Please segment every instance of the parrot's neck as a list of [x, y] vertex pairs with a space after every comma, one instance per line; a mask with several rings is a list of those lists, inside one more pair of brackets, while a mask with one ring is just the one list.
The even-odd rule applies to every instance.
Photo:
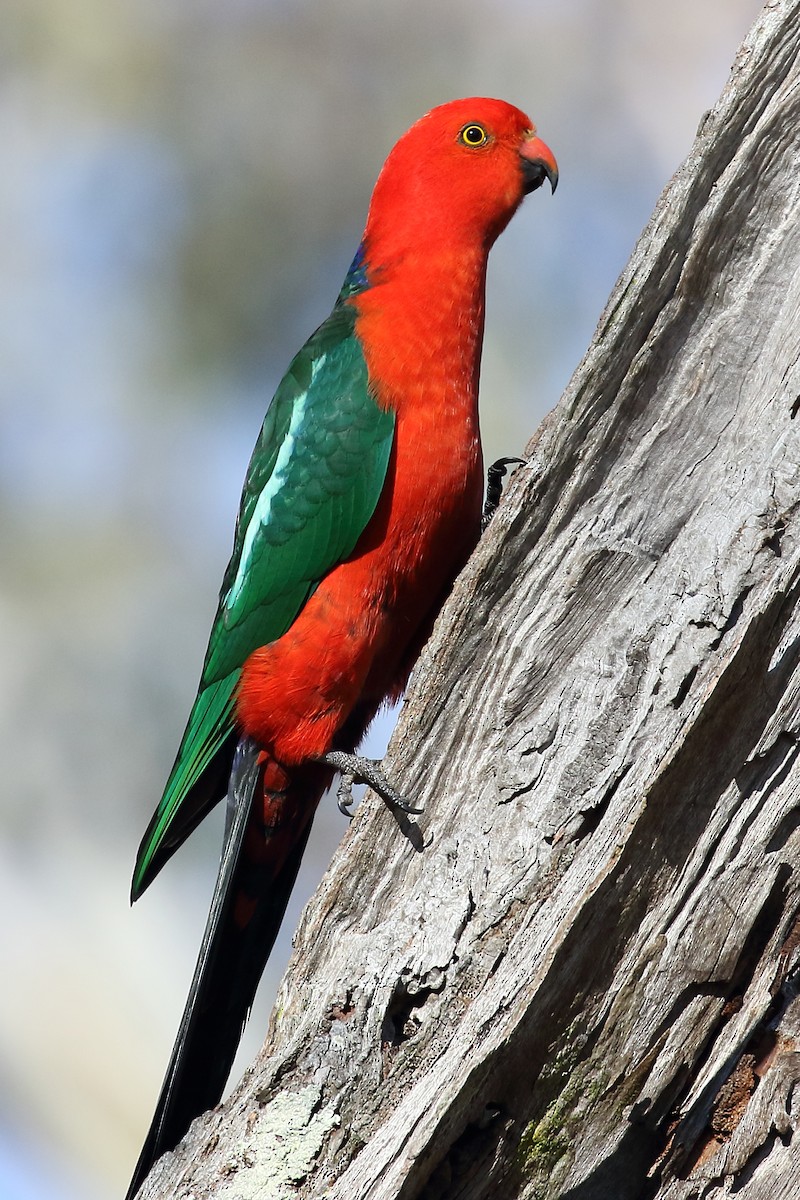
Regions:
[[456, 252], [439, 244], [434, 252], [419, 250], [373, 257], [369, 245], [364, 260], [348, 274], [348, 280], [361, 279], [365, 286], [350, 293], [350, 300], [357, 312], [356, 329], [379, 401], [391, 406], [399, 413], [409, 406], [435, 405], [440, 412], [446, 410], [462, 421], [477, 421], [477, 391], [484, 323], [486, 254], [482, 247], [467, 247]]

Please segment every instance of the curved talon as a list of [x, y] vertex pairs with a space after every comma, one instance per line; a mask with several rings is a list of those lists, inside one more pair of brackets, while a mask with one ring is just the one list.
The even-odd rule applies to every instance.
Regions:
[[487, 486], [486, 495], [481, 522], [481, 532], [486, 530], [499, 504], [502, 494], [502, 481], [506, 474], [508, 466], [512, 464], [524, 465], [527, 460], [516, 457], [503, 457], [492, 463], [487, 472]]
[[349, 772], [342, 772], [339, 785], [337, 792], [337, 806], [342, 814], [352, 821], [354, 814], [351, 810], [354, 802], [352, 791], [353, 784], [355, 780], [353, 774]]
[[390, 785], [380, 769], [379, 761], [340, 751], [331, 751], [322, 756], [321, 761], [341, 772], [341, 779], [337, 795], [338, 806], [345, 815], [352, 816], [349, 809], [353, 802], [352, 787], [354, 782], [364, 783], [379, 795], [390, 808], [396, 808], [406, 813], [419, 815], [424, 809], [415, 807]]

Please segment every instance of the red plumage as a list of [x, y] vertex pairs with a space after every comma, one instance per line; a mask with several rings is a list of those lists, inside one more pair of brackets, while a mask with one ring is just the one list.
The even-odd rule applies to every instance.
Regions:
[[[357, 311], [356, 330], [367, 364], [370, 386], [379, 404], [396, 412], [395, 441], [386, 482], [376, 510], [351, 556], [326, 576], [286, 634], [273, 644], [256, 650], [246, 662], [239, 688], [237, 713], [243, 729], [285, 766], [295, 765], [328, 752], [357, 702], [375, 711], [385, 698], [399, 695], [442, 600], [478, 539], [484, 481], [477, 407], [487, 255], [524, 196], [520, 156], [524, 152], [556, 165], [525, 113], [501, 101], [475, 98], [444, 104], [423, 118], [394, 146], [376, 182], [363, 241], [369, 288], [348, 301]], [[489, 144], [473, 148], [458, 140], [463, 127], [479, 122], [489, 132]]]

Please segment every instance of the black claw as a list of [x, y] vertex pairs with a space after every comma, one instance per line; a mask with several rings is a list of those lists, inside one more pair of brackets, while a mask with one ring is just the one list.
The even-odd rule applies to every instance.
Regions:
[[322, 756], [321, 762], [340, 770], [341, 776], [337, 797], [337, 805], [344, 815], [352, 816], [350, 809], [353, 803], [352, 788], [354, 782], [365, 783], [381, 797], [389, 807], [410, 814], [420, 814], [424, 809], [415, 807], [391, 786], [380, 769], [379, 761], [340, 751], [331, 751]]
[[482, 532], [487, 528], [499, 504], [502, 494], [502, 481], [507, 473], [507, 469], [510, 464], [524, 464], [526, 460], [516, 457], [505, 457], [497, 460], [488, 468], [486, 497], [482, 514], [481, 527]]
[[354, 800], [352, 793], [354, 778], [352, 774], [348, 772], [344, 772], [341, 776], [339, 786], [337, 790], [337, 806], [343, 815], [352, 820], [354, 813], [351, 811]]

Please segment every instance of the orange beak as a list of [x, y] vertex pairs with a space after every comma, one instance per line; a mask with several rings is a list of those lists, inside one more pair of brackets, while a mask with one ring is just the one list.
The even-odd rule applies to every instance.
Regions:
[[554, 155], [547, 145], [537, 136], [532, 136], [523, 142], [519, 151], [522, 167], [524, 184], [523, 189], [526, 195], [540, 187], [546, 179], [550, 182], [552, 192], [555, 192], [559, 177], [557, 164]]

